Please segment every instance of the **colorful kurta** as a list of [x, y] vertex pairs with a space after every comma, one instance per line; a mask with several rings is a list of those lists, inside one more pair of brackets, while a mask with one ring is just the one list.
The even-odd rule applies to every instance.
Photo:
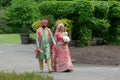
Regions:
[[[41, 30], [37, 30], [37, 42], [36, 40], [37, 45], [40, 49], [42, 52], [38, 52], [40, 53], [36, 54], [36, 58], [41, 59], [50, 59], [50, 45], [51, 41], [55, 46], [56, 44], [56, 43], [53, 36], [52, 35], [50, 29], [48, 30], [50, 31], [47, 30], [48, 28], [43, 29], [42, 27]], [[41, 32], [40, 33], [40, 31], [41, 31]], [[49, 38], [50, 38], [50, 39], [49, 40]]]
[[63, 43], [63, 35], [64, 37], [65, 33], [56, 32], [54, 36], [56, 40], [57, 46], [56, 44], [55, 56], [52, 60], [52, 66], [53, 70], [58, 71], [63, 71], [67, 69], [71, 69], [73, 66], [71, 60], [69, 48], [67, 43], [65, 46]]

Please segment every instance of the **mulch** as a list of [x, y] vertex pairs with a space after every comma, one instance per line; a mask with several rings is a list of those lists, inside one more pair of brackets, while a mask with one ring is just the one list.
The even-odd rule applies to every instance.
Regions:
[[91, 46], [79, 48], [80, 47], [70, 47], [70, 50], [72, 59], [74, 59], [77, 64], [88, 64], [103, 65], [111, 65], [116, 66], [120, 65], [120, 44], [119, 46], [111, 45], [97, 45], [95, 46]]

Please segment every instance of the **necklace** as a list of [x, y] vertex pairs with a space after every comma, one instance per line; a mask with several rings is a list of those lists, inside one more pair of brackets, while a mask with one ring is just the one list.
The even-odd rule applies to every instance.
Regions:
[[64, 32], [60, 32], [60, 35], [64, 36]]

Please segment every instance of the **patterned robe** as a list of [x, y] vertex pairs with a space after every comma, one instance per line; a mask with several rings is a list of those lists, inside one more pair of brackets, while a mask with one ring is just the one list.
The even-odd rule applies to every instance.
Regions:
[[41, 51], [42, 49], [42, 52], [39, 52], [37, 55], [36, 53], [36, 58], [41, 59], [50, 59], [50, 45], [51, 41], [55, 46], [56, 44], [56, 43], [52, 34], [49, 28], [44, 28], [46, 29], [40, 28], [39, 29], [41, 30], [37, 30], [37, 42], [36, 40], [37, 47], [39, 47]]
[[63, 43], [63, 36], [65, 36], [65, 33], [61, 34], [60, 32], [56, 32], [54, 36], [56, 40], [57, 46], [56, 44], [55, 56], [56, 57], [52, 58], [52, 66], [53, 70], [58, 71], [64, 71], [64, 70], [73, 68], [73, 66], [71, 60], [70, 51], [67, 43], [65, 46]]

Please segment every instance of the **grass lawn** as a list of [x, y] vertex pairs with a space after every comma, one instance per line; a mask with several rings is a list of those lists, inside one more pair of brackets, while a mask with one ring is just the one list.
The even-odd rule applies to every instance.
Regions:
[[[0, 34], [0, 44], [21, 44], [21, 42], [20, 35], [18, 34]], [[34, 33], [30, 34], [31, 39], [32, 38], [35, 38], [35, 36], [36, 38], [35, 33]]]
[[39, 75], [33, 72], [28, 73], [30, 72], [26, 72], [18, 74], [15, 72], [10, 73], [8, 72], [4, 73], [6, 72], [1, 72], [0, 70], [0, 80], [54, 80], [54, 78], [50, 76], [46, 75]]

